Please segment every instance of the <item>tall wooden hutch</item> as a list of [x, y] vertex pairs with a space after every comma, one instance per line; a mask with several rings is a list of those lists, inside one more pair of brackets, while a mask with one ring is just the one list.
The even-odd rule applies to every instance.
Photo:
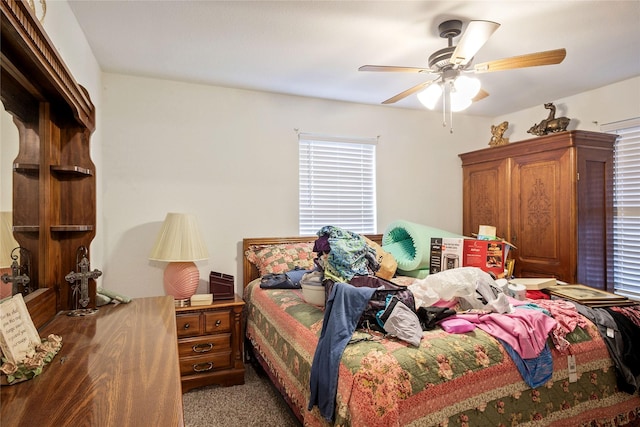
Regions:
[[[19, 152], [13, 164], [13, 220], [14, 236], [19, 244], [31, 252], [31, 280], [39, 289], [25, 298], [34, 323], [39, 326], [59, 311], [73, 308], [70, 285], [64, 278], [68, 273], [77, 270], [76, 252], [80, 246], [89, 246], [96, 233], [96, 186], [95, 167], [90, 156], [90, 136], [95, 128], [95, 110], [87, 91], [77, 83], [27, 3], [13, 0], [1, 0], [1, 60], [2, 101], [6, 111], [12, 115], [19, 132]], [[95, 282], [90, 280], [90, 306], [95, 307]]]
[[[2, 102], [18, 127], [19, 151], [13, 163], [13, 224], [15, 239], [32, 253], [32, 278], [39, 287], [25, 297], [30, 314], [41, 336], [60, 335], [64, 344], [55, 358], [37, 378], [14, 385], [0, 387], [0, 424], [15, 426], [51, 425], [105, 425], [114, 426], [137, 425], [184, 425], [175, 307], [171, 296], [137, 298], [128, 304], [107, 304], [90, 316], [69, 316], [58, 312], [74, 308], [70, 286], [64, 277], [71, 271], [77, 271], [77, 249], [81, 246], [89, 247], [96, 231], [96, 188], [95, 167], [90, 157], [89, 140], [95, 126], [94, 109], [88, 94], [73, 78], [26, 1], [0, 0]], [[89, 306], [95, 307], [95, 282], [90, 279]], [[2, 375], [0, 382], [9, 380]]]
[[461, 154], [463, 173], [463, 234], [478, 233], [478, 225], [496, 225], [497, 235], [517, 246], [512, 252], [515, 261], [515, 275], [519, 277], [554, 277], [570, 283], [579, 283], [606, 290], [613, 291], [612, 265], [613, 229], [613, 147], [616, 135], [574, 130]]

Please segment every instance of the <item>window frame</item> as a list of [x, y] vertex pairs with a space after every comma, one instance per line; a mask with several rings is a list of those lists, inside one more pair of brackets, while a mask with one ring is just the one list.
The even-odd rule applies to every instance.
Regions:
[[601, 131], [618, 135], [614, 148], [614, 212], [613, 216], [614, 226], [613, 234], [614, 258], [613, 272], [614, 276], [614, 292], [635, 300], [640, 300], [640, 117], [607, 124], [601, 126]]
[[324, 226], [330, 225], [340, 227], [357, 233], [368, 234], [376, 233], [377, 227], [376, 160], [378, 137], [350, 137], [302, 133], [298, 133], [299, 185], [299, 235], [313, 235]]

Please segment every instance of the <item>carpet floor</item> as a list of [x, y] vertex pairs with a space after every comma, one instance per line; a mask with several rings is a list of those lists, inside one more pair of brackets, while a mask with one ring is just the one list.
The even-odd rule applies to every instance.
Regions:
[[246, 364], [245, 384], [236, 386], [225, 387], [219, 386], [209, 386], [191, 390], [183, 395], [183, 402], [185, 427], [243, 427], [247, 426], [286, 427], [299, 427], [300, 423], [295, 418], [281, 396], [277, 392], [264, 373], [255, 369], [250, 363]]

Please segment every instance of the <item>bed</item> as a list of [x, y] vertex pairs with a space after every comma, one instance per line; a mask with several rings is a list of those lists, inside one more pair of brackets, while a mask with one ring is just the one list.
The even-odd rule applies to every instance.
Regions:
[[[450, 334], [439, 328], [425, 332], [419, 348], [415, 348], [399, 340], [360, 330], [354, 333], [354, 342], [346, 347], [340, 364], [334, 425], [359, 427], [372, 426], [509, 426], [514, 425], [597, 426], [637, 425], [640, 414], [640, 396], [620, 391], [617, 386], [615, 369], [605, 344], [594, 325], [590, 323], [584, 328], [578, 328], [567, 336], [576, 360], [576, 380], [569, 381], [568, 357], [552, 348], [553, 364], [552, 380], [534, 389], [527, 386], [512, 360], [498, 340], [479, 329], [465, 334]], [[243, 239], [243, 255], [251, 248], [252, 259], [243, 256], [243, 285], [246, 304], [245, 319], [246, 351], [265, 371], [301, 423], [306, 426], [329, 426], [316, 407], [309, 411], [309, 379], [315, 350], [322, 328], [323, 308], [306, 304], [299, 289], [261, 289], [258, 280], [266, 265], [279, 257], [272, 252], [283, 251], [288, 267], [308, 265], [309, 251], [316, 237], [248, 238]], [[366, 236], [380, 244], [382, 235]], [[412, 278], [398, 278], [397, 282], [409, 284]], [[255, 251], [262, 252], [262, 258], [256, 260]]]

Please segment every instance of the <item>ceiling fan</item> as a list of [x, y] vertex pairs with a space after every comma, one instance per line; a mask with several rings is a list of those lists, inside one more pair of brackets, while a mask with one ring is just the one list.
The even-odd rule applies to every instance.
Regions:
[[443, 115], [448, 101], [450, 111], [460, 111], [468, 107], [473, 102], [488, 96], [487, 92], [481, 89], [479, 80], [469, 78], [465, 74], [490, 72], [546, 65], [560, 64], [567, 54], [564, 48], [521, 55], [472, 65], [472, 59], [501, 24], [482, 20], [471, 20], [457, 45], [453, 46], [453, 39], [462, 33], [462, 20], [448, 20], [441, 23], [438, 28], [440, 37], [448, 39], [448, 46], [431, 54], [428, 59], [428, 68], [374, 65], [362, 65], [358, 71], [395, 72], [403, 72], [435, 74], [435, 78], [412, 87], [382, 102], [382, 104], [393, 104], [416, 92], [420, 101], [428, 108], [433, 109], [443, 93]]

